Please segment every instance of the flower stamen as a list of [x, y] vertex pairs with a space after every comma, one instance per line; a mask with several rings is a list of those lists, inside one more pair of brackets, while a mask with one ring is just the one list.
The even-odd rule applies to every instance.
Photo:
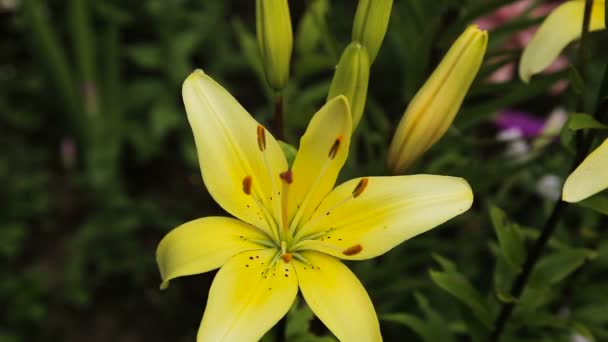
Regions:
[[249, 175], [245, 177], [242, 182], [243, 188], [243, 192], [248, 195], [251, 195], [252, 183], [252, 177]]
[[355, 188], [352, 193], [353, 198], [356, 198], [361, 195], [366, 188], [368, 184], [369, 180], [367, 177], [361, 179]]
[[328, 157], [333, 160], [336, 156], [339, 150], [341, 145], [344, 138], [342, 135], [339, 135], [334, 142], [331, 147], [329, 151]]
[[282, 182], [282, 198], [281, 196], [282, 201], [281, 214], [283, 231], [287, 232], [289, 228], [288, 217], [287, 213], [288, 197], [288, 192], [289, 186], [293, 181], [293, 174], [291, 170], [287, 170], [287, 171], [280, 173], [279, 177], [281, 178]]
[[258, 146], [261, 152], [265, 151], [266, 147], [266, 140], [265, 133], [265, 129], [262, 125], [258, 125], [257, 128], [257, 140]]
[[363, 250], [363, 248], [361, 244], [357, 244], [350, 247], [349, 247], [342, 251], [342, 254], [349, 256], [355, 255], [359, 253]]

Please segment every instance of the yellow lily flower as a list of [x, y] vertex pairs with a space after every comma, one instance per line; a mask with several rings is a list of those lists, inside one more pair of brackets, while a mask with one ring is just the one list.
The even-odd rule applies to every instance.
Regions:
[[206, 217], [183, 224], [167, 234], [157, 248], [157, 260], [163, 282], [160, 288], [166, 288], [172, 278], [220, 269], [213, 281], [198, 335], [198, 341], [253, 341], [262, 337], [290, 308], [299, 290], [310, 308], [338, 339], [345, 341], [381, 341], [381, 334], [373, 304], [359, 280], [339, 259], [360, 260], [381, 255], [407, 239], [426, 231], [468, 210], [472, 203], [473, 195], [467, 182], [460, 178], [429, 175], [356, 178], [331, 189], [348, 155], [352, 122], [348, 101], [341, 95], [326, 103], [313, 117], [302, 139], [293, 166], [289, 168], [279, 143], [222, 87], [199, 69], [189, 76], [183, 84], [183, 98], [196, 143], [203, 180], [209, 192], [222, 208], [235, 217]]
[[[524, 50], [520, 61], [519, 70], [520, 77], [525, 83], [529, 82], [531, 76], [542, 71], [550, 65], [559, 55], [562, 50], [571, 42], [580, 38], [582, 31], [585, 1], [581, 0], [574, 0], [563, 3], [549, 14]], [[605, 0], [595, 0], [592, 7], [589, 30], [592, 31], [605, 29]]]
[[600, 146], [587, 156], [583, 162], [569, 175], [565, 182], [563, 189], [562, 199], [567, 202], [578, 202], [587, 198], [607, 188], [608, 188], [608, 138]]

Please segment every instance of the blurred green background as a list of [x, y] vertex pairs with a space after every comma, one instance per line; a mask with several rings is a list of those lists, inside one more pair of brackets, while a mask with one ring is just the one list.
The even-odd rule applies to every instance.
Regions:
[[[269, 127], [273, 110], [272, 93], [265, 83], [255, 39], [255, 3], [251, 1], [184, 1], [0, 0], [0, 309], [0, 341], [194, 341], [214, 272], [175, 280], [167, 291], [159, 291], [160, 279], [155, 260], [155, 246], [169, 230], [191, 219], [223, 213], [202, 185], [193, 139], [181, 100], [181, 83], [194, 68], [201, 68], [228, 89], [257, 119]], [[504, 297], [515, 271], [505, 270], [488, 213], [490, 202], [501, 207], [522, 226], [523, 240], [536, 237], [553, 200], [536, 192], [538, 180], [549, 173], [564, 178], [573, 153], [556, 142], [523, 163], [504, 153], [506, 143], [497, 139], [493, 118], [499, 109], [514, 108], [544, 119], [558, 104], [574, 104], [576, 92], [549, 93], [549, 87], [570, 77], [568, 70], [539, 76], [528, 86], [513, 78], [495, 84], [486, 80], [496, 69], [518, 60], [522, 47], [506, 44], [514, 33], [538, 24], [543, 18], [528, 16], [542, 1], [530, 1], [528, 11], [492, 30], [485, 62], [451, 130], [411, 172], [464, 176], [475, 190], [476, 202], [469, 212], [370, 261], [349, 264], [367, 288], [379, 314], [385, 340], [465, 341], [483, 334]], [[502, 0], [395, 0], [387, 37], [371, 70], [367, 107], [341, 178], [386, 174], [385, 159], [389, 141], [406, 105], [465, 26], [515, 1]], [[568, 341], [575, 334], [608, 340], [607, 288], [608, 242], [599, 227], [607, 228], [606, 216], [570, 207], [551, 242], [546, 271], [557, 281], [540, 281], [509, 327], [516, 341]], [[295, 145], [312, 115], [325, 100], [336, 62], [350, 38], [355, 1], [290, 1], [294, 33], [294, 50], [290, 83], [285, 91], [287, 141]], [[296, 306], [287, 318], [289, 341], [314, 341], [329, 333], [303, 306]], [[599, 84], [607, 55], [604, 37], [592, 35], [589, 70], [591, 84]], [[431, 268], [457, 275], [451, 286], [472, 286], [471, 298], [453, 298], [428, 275]], [[595, 93], [589, 92], [587, 103], [591, 108]]]

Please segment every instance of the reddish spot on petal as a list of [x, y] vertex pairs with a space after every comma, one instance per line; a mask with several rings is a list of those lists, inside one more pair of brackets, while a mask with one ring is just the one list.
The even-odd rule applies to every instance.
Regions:
[[338, 152], [343, 140], [344, 139], [342, 135], [339, 135], [334, 142], [331, 147], [329, 151], [328, 157], [331, 159], [334, 159]]
[[243, 180], [242, 184], [243, 186], [243, 192], [248, 195], [252, 194], [251, 193], [252, 183], [252, 177], [250, 176], [246, 176]]
[[261, 125], [258, 125], [257, 128], [257, 141], [260, 151], [264, 151], [266, 148], [265, 128]]
[[345, 255], [350, 256], [355, 255], [361, 252], [363, 248], [361, 244], [357, 244], [350, 247], [349, 247], [342, 252]]
[[355, 188], [352, 193], [354, 198], [355, 198], [361, 195], [366, 188], [368, 184], [369, 180], [367, 177], [361, 179]]

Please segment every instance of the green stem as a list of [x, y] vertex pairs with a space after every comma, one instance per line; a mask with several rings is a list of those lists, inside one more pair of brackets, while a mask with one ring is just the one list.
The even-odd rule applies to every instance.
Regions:
[[283, 99], [281, 93], [277, 93], [275, 100], [274, 122], [275, 126], [275, 131], [277, 138], [282, 141], [285, 141], [285, 131], [284, 120]]
[[[522, 294], [525, 289], [529, 278], [544, 249], [555, 230], [562, 214], [569, 203], [558, 200], [555, 204], [551, 213], [544, 225], [538, 238], [530, 249], [523, 266], [522, 270], [513, 283], [511, 290], [511, 296], [518, 299]], [[586, 0], [584, 14], [581, 39], [581, 43], [579, 49], [579, 70], [583, 79], [583, 85], [585, 85], [585, 72], [587, 36], [589, 29], [590, 16], [593, 0]], [[490, 336], [490, 340], [495, 341], [499, 341], [507, 322], [511, 316], [517, 301], [507, 303], [503, 304], [494, 325], [494, 328]], [[588, 152], [590, 145], [590, 139], [584, 139], [586, 138], [579, 130], [577, 133], [577, 153], [569, 172], [570, 173], [580, 164]], [[582, 110], [584, 105], [583, 99], [584, 91], [579, 96], [578, 110]]]

